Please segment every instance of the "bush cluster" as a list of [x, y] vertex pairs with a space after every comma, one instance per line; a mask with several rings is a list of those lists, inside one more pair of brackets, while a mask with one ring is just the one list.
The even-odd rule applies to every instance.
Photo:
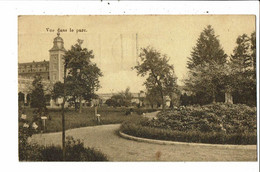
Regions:
[[256, 109], [245, 105], [239, 104], [238, 105], [234, 104], [227, 104], [220, 103], [216, 104], [212, 104], [203, 106], [190, 106], [177, 108], [173, 111], [166, 112], [162, 114], [162, 113], [158, 115], [158, 119], [150, 121], [148, 126], [159, 128], [170, 129], [180, 131], [199, 131], [204, 133], [209, 132], [224, 132], [229, 134], [240, 133], [245, 133], [256, 132]]
[[157, 119], [150, 120], [146, 119], [124, 122], [121, 127], [121, 131], [128, 134], [141, 137], [166, 140], [190, 142], [210, 143], [223, 144], [256, 144], [257, 140], [256, 132], [256, 109], [243, 105], [229, 105], [220, 103], [216, 104], [201, 106], [196, 106], [180, 107], [168, 112], [158, 114]]
[[[19, 148], [19, 160], [22, 161], [63, 161], [63, 157], [62, 148], [59, 146], [53, 146], [55, 145], [45, 147], [37, 144], [31, 144], [27, 143], [26, 146], [21, 149], [22, 150], [21, 152]], [[66, 144], [66, 157], [65, 161], [108, 161], [107, 156], [102, 153], [98, 151], [93, 148], [85, 148], [83, 144], [80, 140], [75, 140], [71, 137], [67, 137]]]

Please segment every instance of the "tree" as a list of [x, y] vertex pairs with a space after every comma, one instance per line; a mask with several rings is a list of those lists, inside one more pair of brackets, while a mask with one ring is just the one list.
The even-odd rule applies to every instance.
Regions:
[[122, 101], [122, 106], [126, 106], [127, 107], [131, 105], [131, 101], [133, 96], [131, 92], [130, 93], [130, 88], [128, 87], [127, 86], [126, 90], [119, 93], [120, 96]]
[[221, 92], [224, 88], [222, 80], [223, 77], [221, 72], [224, 70], [224, 66], [226, 62], [227, 55], [225, 54], [223, 49], [220, 45], [219, 41], [212, 27], [209, 24], [203, 31], [197, 41], [196, 46], [192, 48], [191, 56], [188, 58], [187, 67], [189, 70], [189, 74], [188, 78], [185, 83], [187, 90], [192, 92], [195, 97], [199, 97], [200, 94], [204, 96], [196, 103], [203, 104], [213, 102], [213, 103], [221, 96]]
[[59, 81], [60, 82], [56, 82], [53, 87], [52, 93], [52, 97], [55, 101], [55, 99], [64, 97], [64, 83], [62, 83]]
[[254, 31], [251, 35], [251, 40], [250, 38], [251, 42], [251, 48], [250, 46], [251, 50], [251, 59], [252, 57], [251, 61], [252, 59], [253, 74], [254, 78], [256, 78], [256, 32]]
[[238, 36], [237, 41], [236, 39], [237, 46], [234, 48], [233, 53], [231, 56], [229, 65], [231, 69], [232, 80], [232, 84], [234, 99], [236, 103], [244, 103], [250, 105], [255, 105], [256, 101], [256, 49], [255, 36], [255, 32], [253, 32], [249, 38], [249, 36], [245, 34]]
[[35, 75], [34, 79], [32, 83], [31, 98], [31, 107], [36, 108], [40, 111], [45, 111], [46, 107], [46, 104], [44, 92], [42, 81], [42, 77], [39, 75]]
[[94, 91], [100, 87], [98, 78], [103, 75], [102, 74], [99, 68], [93, 63], [91, 61], [94, 57], [92, 50], [88, 51], [87, 48], [82, 48], [81, 46], [84, 40], [80, 40], [73, 46], [71, 46], [71, 50], [66, 51], [64, 58], [63, 56], [64, 62], [64, 83], [55, 83], [52, 94], [54, 98], [60, 97], [64, 100], [61, 105], [62, 117], [62, 138], [63, 160], [66, 160], [65, 153], [65, 147], [66, 149], [65, 142], [65, 104], [69, 98], [74, 96], [78, 98], [80, 103], [80, 113], [81, 111], [81, 102], [82, 98], [90, 97], [94, 95]]
[[[100, 88], [99, 79], [102, 75], [101, 71], [97, 66], [97, 65], [91, 62], [91, 58], [92, 60], [94, 58], [93, 51], [86, 48], [82, 48], [81, 46], [83, 42], [83, 40], [78, 40], [78, 41], [75, 45], [71, 46], [71, 50], [67, 51], [64, 57], [65, 62], [68, 73], [66, 78], [66, 82], [67, 94], [71, 97], [68, 101], [73, 101], [74, 103], [79, 102], [79, 113], [81, 113], [81, 107], [82, 107], [81, 103], [83, 99], [86, 100], [90, 101], [92, 97], [96, 97], [94, 92], [98, 90]], [[77, 108], [77, 106], [74, 107]]]
[[122, 91], [114, 95], [109, 99], [106, 102], [107, 105], [110, 106], [118, 107], [125, 106], [127, 107], [131, 105], [132, 96], [133, 98], [131, 91], [130, 93], [130, 89], [129, 87], [124, 91]]
[[155, 104], [156, 106], [157, 104], [157, 107], [161, 106], [161, 104], [163, 100], [162, 100], [160, 95], [159, 92], [155, 86], [154, 88], [147, 91], [145, 99], [148, 101], [152, 108], [153, 109]]
[[141, 63], [138, 62], [138, 65], [133, 68], [137, 70], [137, 75], [139, 75], [143, 77], [147, 76], [146, 80], [144, 84], [145, 85], [148, 92], [154, 92], [154, 91], [158, 92], [160, 97], [163, 110], [163, 112], [165, 108], [165, 104], [164, 100], [165, 96], [169, 96], [176, 90], [177, 86], [176, 82], [177, 78], [175, 75], [174, 70], [174, 66], [169, 64], [169, 59], [166, 54], [162, 54], [158, 51], [153, 48], [149, 47], [145, 48], [142, 48], [139, 56], [141, 61]]
[[111, 99], [107, 99], [105, 103], [106, 104], [109, 106], [111, 106], [115, 107], [119, 106], [119, 105], [115, 99], [109, 98]]

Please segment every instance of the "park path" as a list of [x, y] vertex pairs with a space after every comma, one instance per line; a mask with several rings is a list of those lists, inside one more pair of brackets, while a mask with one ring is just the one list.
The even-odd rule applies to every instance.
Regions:
[[[257, 156], [256, 145], [252, 150], [252, 146], [237, 146], [233, 148], [229, 148], [225, 146], [218, 146], [216, 147], [212, 146], [190, 145], [163, 145], [141, 142], [125, 139], [119, 136], [116, 132], [120, 126], [119, 124], [115, 124], [111, 125], [105, 125], [72, 129], [66, 131], [66, 136], [72, 136], [76, 139], [79, 139], [83, 141], [85, 146], [93, 147], [107, 155], [110, 161], [179, 161], [257, 161]], [[32, 142], [36, 142], [40, 144], [46, 145], [55, 144], [53, 145], [61, 144], [61, 132], [56, 133], [52, 133], [33, 135], [31, 139]]]

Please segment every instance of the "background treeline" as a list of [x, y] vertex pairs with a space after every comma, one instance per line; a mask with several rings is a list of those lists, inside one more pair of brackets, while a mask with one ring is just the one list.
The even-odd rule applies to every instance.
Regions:
[[230, 94], [233, 99], [233, 103], [238, 104], [236, 103], [246, 104], [252, 106], [256, 106], [256, 33], [254, 32], [249, 36], [245, 34], [238, 36], [233, 52], [234, 53], [229, 56], [225, 53], [221, 45], [217, 35], [216, 36], [214, 30], [209, 24], [200, 35], [195, 46], [193, 48], [190, 57], [188, 58], [187, 67], [189, 71], [187, 79], [185, 81], [184, 91], [180, 98], [182, 105], [200, 104], [201, 105], [218, 102], [225, 102], [225, 94]]

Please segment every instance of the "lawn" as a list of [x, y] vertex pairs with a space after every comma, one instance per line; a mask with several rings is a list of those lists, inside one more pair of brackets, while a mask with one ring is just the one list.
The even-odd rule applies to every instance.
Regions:
[[[137, 118], [141, 116], [136, 113], [134, 113], [130, 115], [126, 115], [126, 111], [129, 109], [125, 107], [119, 107], [115, 108], [111, 107], [100, 107], [98, 108], [98, 112], [101, 116], [101, 122], [99, 125], [97, 122], [95, 119], [94, 111], [94, 107], [86, 107], [82, 109], [82, 113], [81, 114], [76, 111], [73, 109], [66, 109], [65, 114], [65, 126], [66, 130], [69, 129], [82, 127], [100, 125], [109, 124], [118, 124], [123, 122], [126, 120]], [[62, 130], [62, 125], [61, 120], [62, 118], [60, 109], [49, 109], [48, 112], [48, 118], [46, 121], [46, 125], [45, 132], [57, 132]], [[25, 107], [24, 112], [27, 116], [27, 121], [31, 121], [33, 120], [34, 112], [33, 114], [34, 109], [30, 108], [26, 108]], [[141, 109], [135, 109], [138, 113]], [[142, 110], [145, 111], [147, 110]]]

